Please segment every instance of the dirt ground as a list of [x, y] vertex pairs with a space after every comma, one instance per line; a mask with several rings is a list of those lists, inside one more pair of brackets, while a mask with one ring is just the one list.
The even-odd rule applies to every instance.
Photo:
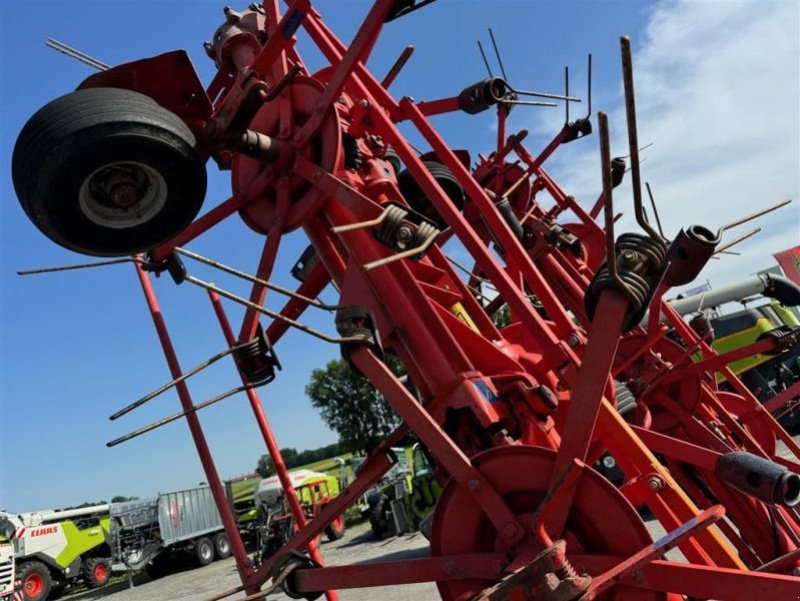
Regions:
[[[229, 558], [202, 568], [188, 568], [154, 581], [141, 574], [136, 577], [134, 587], [130, 589], [127, 581], [122, 581], [96, 591], [81, 592], [67, 597], [71, 601], [200, 601], [216, 593], [236, 587], [239, 583], [233, 559]], [[342, 565], [362, 562], [395, 560], [428, 556], [428, 541], [419, 533], [378, 541], [373, 538], [368, 524], [364, 523], [348, 529], [344, 538], [335, 542], [324, 541], [321, 547], [326, 563], [332, 565]], [[339, 593], [340, 601], [439, 601], [435, 584], [417, 584], [398, 587], [387, 587], [367, 589], [344, 590]], [[651, 521], [647, 524], [655, 540], [666, 533], [657, 522]], [[267, 597], [271, 601], [289, 601], [290, 597], [277, 592]], [[788, 456], [787, 448], [779, 442], [780, 454]], [[680, 553], [673, 550], [671, 559], [680, 561]], [[234, 600], [244, 595], [239, 594], [228, 598]], [[795, 435], [794, 439], [800, 441], [800, 435]]]

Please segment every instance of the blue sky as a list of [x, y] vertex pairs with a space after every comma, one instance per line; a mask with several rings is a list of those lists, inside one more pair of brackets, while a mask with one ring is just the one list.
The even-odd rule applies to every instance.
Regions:
[[[75, 88], [92, 70], [44, 47], [49, 35], [113, 65], [178, 48], [187, 48], [204, 83], [214, 72], [201, 47], [222, 20], [222, 3], [213, 2], [29, 2], [0, 4], [0, 115], [0, 361], [2, 368], [0, 387], [0, 508], [24, 511], [110, 497], [117, 494], [148, 496], [158, 491], [193, 485], [205, 479], [185, 425], [180, 421], [111, 450], [104, 442], [178, 409], [176, 395], [166, 394], [118, 422], [108, 422], [107, 415], [170, 379], [131, 266], [22, 278], [15, 275], [16, 269], [79, 262], [85, 259], [53, 244], [29, 222], [18, 205], [10, 179], [11, 151], [22, 124], [44, 103]], [[470, 1], [443, 0], [387, 26], [368, 65], [381, 76], [407, 43], [417, 50], [390, 91], [420, 100], [453, 95], [485, 74], [474, 40], [487, 40], [486, 26], [494, 27], [511, 83], [521, 88], [559, 92], [565, 63], [571, 65], [573, 93], [584, 95], [586, 52], [594, 52], [594, 108], [609, 111], [616, 142], [625, 133], [621, 116], [618, 35], [631, 35], [640, 82], [641, 139], [656, 138], [644, 172], [652, 177], [669, 229], [691, 220], [716, 225], [755, 206], [798, 194], [798, 4], [685, 3]], [[260, 394], [281, 446], [302, 450], [336, 441], [302, 393], [311, 370], [338, 356], [338, 349], [290, 331], [276, 348], [285, 370]], [[182, 363], [186, 369], [225, 348], [204, 292], [162, 280], [155, 284]], [[264, 448], [242, 395], [200, 413], [222, 477], [250, 472]], [[234, 217], [193, 243], [191, 249], [253, 273], [263, 241]], [[592, 203], [599, 189], [596, 135], [561, 149], [551, 169], [581, 201]], [[762, 224], [773, 233], [753, 242], [747, 257], [729, 261], [717, 271], [751, 272], [770, 262], [769, 253], [791, 245], [800, 231], [796, 207]], [[434, 124], [453, 147], [487, 152], [494, 142], [493, 118], [488, 112], [477, 116], [452, 115], [436, 118]], [[532, 148], [543, 147], [560, 126], [562, 109], [530, 109], [514, 111], [509, 129], [528, 127]], [[366, 2], [332, 0], [315, 3], [335, 33], [348, 42], [370, 6]], [[194, 400], [199, 401], [237, 384], [234, 369], [224, 361], [190, 382]], [[288, 270], [307, 243], [297, 234], [283, 240], [275, 281], [293, 286]], [[229, 178], [210, 164], [205, 211], [228, 196]], [[323, 67], [320, 56], [303, 37], [299, 48], [309, 66]], [[198, 267], [195, 274], [244, 293], [243, 286]], [[328, 315], [309, 313], [304, 321], [330, 331]], [[268, 306], [279, 309], [282, 299], [270, 294]], [[235, 306], [226, 305], [235, 322], [242, 313]]]

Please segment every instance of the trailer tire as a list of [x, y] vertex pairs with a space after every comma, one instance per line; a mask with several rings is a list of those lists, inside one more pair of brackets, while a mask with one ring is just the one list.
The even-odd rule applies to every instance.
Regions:
[[205, 160], [197, 150], [195, 137], [180, 117], [157, 104], [151, 97], [129, 90], [113, 88], [90, 88], [74, 91], [50, 102], [32, 116], [18, 135], [12, 159], [12, 178], [21, 207], [37, 228], [59, 245], [80, 253], [99, 256], [125, 256], [148, 250], [173, 237], [185, 228], [199, 212], [206, 190]]
[[31, 561], [21, 564], [16, 578], [22, 582], [22, 593], [24, 601], [45, 601], [49, 596], [52, 585], [52, 578], [48, 568], [42, 562], [36, 561]]
[[344, 515], [339, 514], [329, 525], [325, 530], [325, 533], [329, 541], [333, 542], [340, 539], [344, 536], [346, 525]]
[[213, 562], [214, 558], [214, 546], [211, 540], [205, 536], [195, 541], [195, 558], [199, 566], [206, 566]]
[[89, 558], [84, 563], [82, 571], [84, 580], [88, 587], [93, 588], [98, 588], [107, 584], [110, 578], [111, 573], [110, 560], [103, 558]]
[[[170, 567], [164, 556], [158, 555], [152, 560], [144, 565], [144, 570], [148, 577], [154, 580], [158, 579], [164, 576], [168, 573]], [[167, 553], [162, 555], [168, 555]]]
[[231, 552], [230, 543], [228, 538], [225, 533], [218, 533], [213, 539], [214, 548], [218, 559], [224, 559], [231, 556]]

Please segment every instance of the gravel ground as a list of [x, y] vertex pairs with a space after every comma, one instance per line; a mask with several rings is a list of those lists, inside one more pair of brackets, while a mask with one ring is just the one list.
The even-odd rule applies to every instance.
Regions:
[[[96, 591], [83, 592], [69, 597], [69, 601], [177, 601], [202, 600], [216, 593], [236, 587], [240, 584], [233, 559], [229, 558], [202, 568], [189, 569], [152, 581], [143, 576], [134, 588], [130, 589], [127, 582], [121, 582]], [[337, 565], [374, 561], [424, 557], [428, 555], [428, 541], [419, 533], [377, 541], [373, 537], [367, 522], [348, 529], [344, 538], [334, 542], [323, 541], [322, 550], [326, 564]], [[399, 587], [387, 587], [341, 591], [339, 597], [341, 601], [398, 601], [410, 599], [417, 601], [438, 601], [439, 597], [434, 584], [418, 584]], [[268, 596], [269, 601], [290, 601], [289, 597], [280, 592]], [[235, 599], [242, 594], [230, 597]]]
[[[239, 586], [239, 581], [232, 557], [203, 568], [189, 569], [152, 581], [143, 575], [138, 576], [135, 588], [129, 588], [127, 582], [120, 582], [97, 591], [82, 592], [69, 597], [69, 601], [190, 601], [200, 601], [216, 593]], [[428, 555], [428, 542], [420, 533], [378, 541], [373, 538], [368, 523], [349, 528], [344, 538], [335, 542], [323, 541], [322, 550], [326, 563], [332, 565], [343, 565], [362, 562], [424, 557]], [[404, 601], [410, 599], [417, 601], [438, 601], [439, 597], [434, 584], [417, 584], [398, 587], [386, 587], [367, 589], [344, 590], [339, 593], [340, 601]], [[649, 521], [648, 526], [655, 541], [666, 533], [656, 521]], [[289, 601], [289, 597], [281, 593], [274, 593], [268, 597], [269, 601]], [[779, 454], [788, 458], [788, 449], [779, 442]], [[680, 554], [676, 549], [669, 558], [679, 560]], [[800, 442], [800, 434], [793, 437]], [[237, 599], [241, 594], [229, 599]]]

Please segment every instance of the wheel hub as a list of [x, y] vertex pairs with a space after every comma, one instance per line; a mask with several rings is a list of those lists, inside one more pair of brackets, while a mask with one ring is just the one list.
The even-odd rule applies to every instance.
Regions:
[[162, 175], [150, 166], [137, 162], [116, 162], [98, 168], [85, 179], [79, 190], [79, 206], [84, 215], [93, 222], [99, 225], [116, 229], [125, 229], [146, 223], [161, 211], [167, 200], [167, 185]]

